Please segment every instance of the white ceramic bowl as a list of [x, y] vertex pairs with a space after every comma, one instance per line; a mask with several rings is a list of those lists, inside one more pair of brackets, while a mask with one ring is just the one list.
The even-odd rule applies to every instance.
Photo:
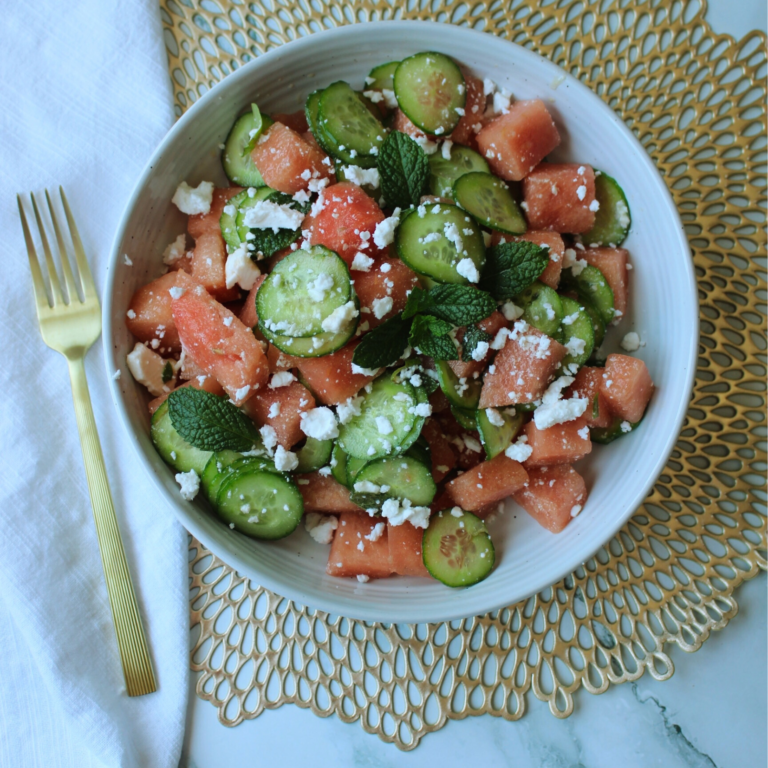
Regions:
[[[261, 543], [234, 532], [215, 518], [202, 498], [190, 504], [181, 499], [173, 475], [150, 444], [146, 392], [127, 375], [112, 384], [115, 403], [128, 438], [156, 483], [158, 494], [170, 505], [183, 525], [216, 554], [240, 572], [281, 595], [322, 610], [365, 620], [413, 622], [438, 621], [480, 614], [516, 602], [558, 581], [587, 559], [620, 528], [645, 497], [669, 455], [684, 417], [693, 379], [698, 332], [697, 297], [689, 249], [675, 206], [653, 163], [623, 122], [588, 88], [539, 55], [487, 34], [439, 23], [381, 22], [330, 29], [271, 51], [237, 70], [189, 109], [160, 144], [133, 192], [115, 239], [104, 301], [104, 345], [107, 369], [125, 368], [125, 357], [133, 343], [123, 320], [133, 291], [162, 272], [161, 252], [185, 227], [184, 218], [169, 201], [179, 181], [211, 180], [226, 186], [218, 152], [236, 116], [254, 100], [265, 111], [289, 112], [302, 108], [308, 93], [341, 78], [359, 88], [372, 66], [425, 50], [441, 51], [512, 92], [517, 99], [543, 97], [554, 116], [563, 140], [554, 158], [591, 164], [617, 178], [627, 193], [634, 221], [627, 245], [632, 257], [630, 311], [618, 330], [613, 330], [606, 347], [613, 352], [622, 334], [636, 329], [647, 344], [636, 354], [646, 362], [658, 389], [637, 432], [607, 447], [598, 446], [579, 466], [591, 491], [583, 512], [559, 535], [549, 533], [513, 504], [489, 525], [497, 552], [497, 565], [486, 581], [465, 590], [453, 590], [431, 580], [400, 577], [363, 583], [325, 576], [328, 547], [314, 543], [302, 528], [279, 542]], [[119, 256], [129, 252], [135, 266], [127, 269]]]

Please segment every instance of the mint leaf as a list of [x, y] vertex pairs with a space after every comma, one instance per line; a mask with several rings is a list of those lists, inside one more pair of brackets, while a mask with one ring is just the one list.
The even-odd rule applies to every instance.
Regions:
[[386, 137], [379, 151], [377, 158], [381, 190], [388, 206], [404, 208], [418, 204], [422, 195], [426, 194], [429, 180], [429, 164], [426, 154], [416, 141], [404, 133], [392, 131]]
[[162, 381], [164, 384], [171, 380], [174, 376], [173, 368], [170, 362], [166, 362], [161, 374]]
[[471, 325], [466, 327], [462, 343], [462, 360], [467, 361], [473, 360], [472, 354], [480, 342], [490, 342], [492, 337], [485, 331], [480, 328], [476, 325]]
[[[288, 247], [300, 238], [301, 230], [280, 229], [276, 232], [270, 229], [250, 229], [254, 237], [246, 241], [249, 254], [253, 260], [269, 258], [280, 250]], [[286, 205], [295, 210], [300, 211], [306, 215], [311, 207], [309, 203], [302, 204], [296, 201], [289, 195], [275, 191], [264, 199], [279, 205]]]
[[452, 338], [448, 335], [453, 327], [451, 323], [436, 317], [425, 315], [418, 315], [413, 320], [409, 338], [411, 346], [415, 348], [422, 354], [430, 356], [436, 360], [454, 360], [458, 359], [456, 346]]
[[497, 301], [506, 301], [512, 299], [536, 281], [549, 263], [548, 250], [529, 241], [519, 241], [499, 244], [486, 251], [486, 262], [481, 276], [480, 287], [492, 294]]
[[226, 399], [191, 387], [184, 387], [172, 391], [168, 398], [169, 413], [172, 426], [185, 441], [200, 450], [213, 451], [229, 450], [238, 451], [247, 451], [260, 444], [260, 437], [253, 422], [241, 411]]
[[374, 369], [389, 366], [396, 362], [403, 354], [407, 348], [411, 321], [403, 319], [402, 314], [397, 314], [386, 321], [372, 331], [364, 335], [353, 355], [353, 363], [364, 368]]
[[496, 308], [496, 302], [490, 294], [473, 286], [446, 284], [441, 284], [427, 290], [415, 288], [408, 298], [403, 314], [406, 318], [418, 314], [430, 314], [457, 326], [469, 325], [480, 321], [491, 315]]

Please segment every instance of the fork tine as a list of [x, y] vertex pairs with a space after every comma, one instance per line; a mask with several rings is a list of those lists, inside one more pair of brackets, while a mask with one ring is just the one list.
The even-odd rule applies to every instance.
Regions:
[[48, 278], [54, 305], [58, 303], [64, 303], [64, 298], [59, 278], [42, 222], [34, 194], [30, 195], [40, 237], [42, 242], [47, 268]]
[[72, 270], [70, 261], [54, 207], [47, 189], [46, 188], [45, 194], [58, 245], [60, 259], [69, 297], [69, 303], [80, 300]]
[[76, 261], [85, 298], [98, 298], [95, 285], [79, 233], [66, 197], [63, 188], [59, 185], [59, 191], [65, 212], [74, 249]]
[[17, 194], [17, 201], [29, 260], [37, 311], [38, 315], [42, 310], [55, 306], [55, 300], [52, 304], [48, 297], [45, 282], [40, 266], [33, 240], [30, 233], [25, 212], [22, 204], [21, 197]]

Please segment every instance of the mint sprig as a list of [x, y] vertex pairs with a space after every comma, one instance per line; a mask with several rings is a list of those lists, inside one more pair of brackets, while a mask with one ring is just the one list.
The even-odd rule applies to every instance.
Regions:
[[228, 400], [205, 391], [186, 386], [172, 391], [168, 398], [168, 407], [172, 426], [184, 440], [194, 447], [206, 451], [216, 451], [229, 450], [245, 452], [262, 442], [253, 422], [241, 411]]
[[470, 325], [466, 327], [462, 342], [462, 360], [467, 361], [473, 360], [472, 355], [477, 346], [480, 342], [490, 342], [492, 337], [485, 331], [476, 325]]
[[506, 301], [512, 299], [536, 281], [549, 263], [548, 250], [527, 240], [507, 243], [501, 243], [488, 249], [486, 253], [486, 262], [481, 276], [480, 287], [491, 294], [498, 301]]
[[417, 315], [413, 320], [409, 337], [410, 344], [421, 353], [429, 356], [436, 360], [458, 360], [457, 348], [449, 334], [453, 328], [452, 324], [439, 318], [429, 315]]
[[416, 288], [410, 294], [402, 315], [407, 318], [418, 314], [430, 314], [456, 326], [463, 326], [478, 322], [490, 316], [496, 308], [496, 302], [489, 293], [472, 286], [449, 284], [441, 284], [427, 290]]
[[377, 166], [380, 178], [380, 186], [387, 206], [405, 208], [419, 203], [421, 196], [427, 193], [429, 178], [429, 164], [426, 154], [416, 141], [406, 134], [397, 131], [393, 131], [388, 134], [380, 148], [377, 158]]
[[364, 368], [375, 369], [388, 366], [394, 363], [405, 353], [408, 343], [411, 321], [403, 318], [401, 312], [386, 321], [372, 331], [363, 336], [353, 355], [353, 363]]

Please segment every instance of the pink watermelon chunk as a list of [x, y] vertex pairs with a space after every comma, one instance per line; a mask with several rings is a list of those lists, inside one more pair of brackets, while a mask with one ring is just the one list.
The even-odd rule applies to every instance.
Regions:
[[418, 284], [418, 277], [401, 259], [385, 257], [376, 263], [367, 271], [351, 270], [351, 278], [360, 302], [360, 324], [368, 323], [370, 330], [404, 309], [408, 295]]
[[267, 274], [261, 274], [256, 280], [253, 286], [245, 300], [239, 315], [239, 318], [243, 324], [250, 328], [255, 328], [258, 322], [258, 317], [256, 309], [256, 295], [259, 288], [266, 278]]
[[611, 425], [612, 419], [609, 403], [600, 390], [600, 384], [604, 372], [602, 368], [583, 366], [578, 372], [573, 383], [563, 396], [567, 399], [574, 397], [585, 398], [589, 403], [584, 415], [588, 427], [605, 428]]
[[374, 377], [352, 372], [352, 358], [358, 342], [349, 343], [339, 351], [319, 358], [294, 358], [295, 364], [319, 401], [325, 405], [333, 405], [341, 403], [354, 396], [367, 384], [372, 381]]
[[223, 302], [236, 301], [240, 295], [240, 290], [236, 285], [231, 288], [226, 287], [225, 267], [227, 258], [226, 246], [220, 231], [213, 230], [199, 235], [196, 240], [195, 247], [191, 253], [191, 258], [182, 258], [177, 263], [179, 267], [190, 274], [196, 282], [200, 283], [216, 300]]
[[277, 121], [259, 139], [251, 154], [254, 163], [269, 187], [291, 195], [308, 188], [310, 178], [332, 178], [331, 165], [327, 156], [320, 148], [309, 143], [300, 134]]
[[279, 371], [288, 370], [295, 367], [300, 359], [286, 354], [273, 345], [269, 345], [267, 351], [267, 357], [269, 365], [270, 373], [274, 373]]
[[[202, 382], [196, 378], [191, 379], [176, 387], [177, 389], [183, 387], [191, 387], [195, 389], [200, 389], [209, 392], [218, 396], [222, 396], [225, 394], [223, 389], [219, 383], [211, 376], [205, 376]], [[148, 408], [150, 415], [154, 413], [167, 398], [170, 393], [170, 391], [152, 400], [148, 404]]]
[[523, 188], [525, 201], [524, 205], [531, 230], [545, 230], [572, 234], [585, 232], [593, 226], [597, 208], [595, 198], [594, 170], [588, 165], [542, 163], [524, 180]]
[[529, 470], [528, 484], [514, 495], [514, 500], [541, 525], [552, 533], [559, 533], [580, 513], [587, 499], [586, 485], [582, 477], [569, 465], [564, 464], [547, 468]]
[[475, 512], [484, 517], [490, 510], [490, 506], [507, 498], [524, 486], [528, 479], [527, 471], [520, 463], [508, 458], [502, 452], [489, 461], [484, 461], [455, 478], [447, 484], [446, 489], [455, 504], [465, 510]]
[[393, 113], [392, 124], [392, 129], [399, 132], [405, 133], [415, 139], [420, 138], [426, 138], [426, 134], [422, 131], [414, 124], [410, 120], [401, 109], [397, 108]]
[[616, 312], [614, 323], [618, 322], [626, 312], [628, 303], [628, 271], [627, 267], [629, 254], [626, 249], [620, 248], [602, 247], [598, 248], [589, 248], [579, 253], [579, 257], [584, 259], [591, 265], [599, 269], [603, 274], [614, 293], [614, 304]]
[[450, 138], [453, 142], [475, 148], [477, 145], [475, 128], [482, 126], [486, 98], [482, 80], [464, 72], [466, 91], [466, 99], [464, 109], [464, 114], [452, 132]]
[[196, 239], [205, 234], [213, 232], [221, 234], [220, 225], [220, 219], [223, 209], [231, 198], [243, 191], [242, 187], [227, 187], [214, 189], [211, 207], [207, 214], [199, 214], [188, 216], [187, 229], [190, 236]]
[[431, 469], [433, 478], [436, 483], [441, 482], [450, 472], [456, 466], [457, 458], [455, 453], [435, 419], [428, 419], [421, 433], [429, 445], [431, 458]]
[[641, 420], [654, 389], [654, 385], [646, 365], [642, 360], [620, 354], [611, 354], [607, 358], [603, 374], [600, 381], [600, 392], [607, 399], [611, 412], [632, 424]]
[[505, 345], [496, 355], [493, 365], [489, 367], [484, 379], [479, 404], [480, 408], [494, 407], [534, 402], [541, 397], [566, 353], [565, 347], [536, 329], [518, 321], [516, 328], [526, 327], [516, 334], [516, 338], [507, 339]]
[[[471, 359], [464, 360], [463, 351], [461, 352], [462, 360], [448, 362], [455, 375], [459, 378], [470, 378], [484, 369], [488, 361], [493, 356], [493, 351], [489, 349], [483, 358], [478, 361]], [[493, 337], [503, 328], [507, 325], [507, 321], [499, 311], [494, 311], [490, 316], [477, 324], [481, 329]], [[457, 333], [457, 340], [462, 343], [465, 331], [462, 327]]]
[[300, 475], [296, 481], [297, 487], [302, 495], [304, 502], [304, 511], [333, 514], [352, 513], [360, 513], [368, 516], [363, 509], [350, 501], [348, 489], [339, 483], [331, 476], [321, 475], [317, 472]]
[[392, 574], [387, 530], [386, 525], [381, 536], [375, 541], [367, 540], [365, 536], [370, 536], [376, 524], [381, 521], [363, 514], [345, 512], [341, 515], [331, 547], [326, 571], [330, 576], [347, 577], [362, 575], [372, 578], [384, 578]]
[[[485, 157], [494, 173], [507, 180], [519, 181], [526, 177], [546, 156], [560, 144], [560, 137], [554, 122], [543, 101], [536, 99], [515, 102], [506, 113], [495, 118], [477, 134], [477, 143], [481, 153]], [[544, 227], [532, 227], [538, 229]]]
[[139, 341], [150, 343], [156, 338], [159, 342], [158, 352], [177, 353], [181, 351], [181, 344], [172, 312], [172, 298], [169, 292], [171, 288], [190, 290], [198, 284], [184, 271], [172, 271], [144, 285], [134, 293], [129, 306], [126, 322], [128, 329]]
[[264, 387], [255, 393], [244, 405], [244, 410], [259, 427], [267, 425], [272, 426], [275, 430], [279, 444], [288, 449], [302, 440], [305, 436], [300, 427], [302, 413], [315, 407], [314, 397], [302, 384], [296, 381], [286, 386], [274, 388]]
[[390, 563], [391, 571], [396, 574], [407, 576], [431, 577], [423, 563], [422, 552], [423, 529], [417, 528], [406, 521], [403, 525], [395, 526], [387, 523]]
[[569, 464], [582, 458], [591, 452], [592, 446], [586, 416], [583, 415], [577, 419], [550, 427], [543, 430], [538, 429], [533, 420], [526, 424], [524, 431], [528, 439], [528, 444], [532, 449], [532, 454], [524, 463], [526, 469], [563, 464]]
[[250, 330], [231, 312], [214, 299], [199, 285], [173, 299], [172, 312], [182, 345], [193, 361], [221, 384], [231, 399], [239, 405], [244, 402], [266, 383], [269, 373], [268, 363], [263, 349]]

